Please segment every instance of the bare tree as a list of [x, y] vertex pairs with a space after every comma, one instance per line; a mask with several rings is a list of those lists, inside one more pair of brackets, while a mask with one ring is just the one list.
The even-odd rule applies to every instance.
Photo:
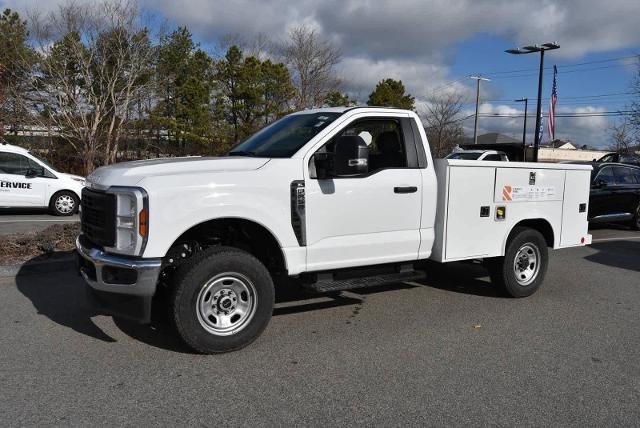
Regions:
[[427, 100], [427, 106], [423, 113], [425, 128], [429, 141], [433, 156], [437, 158], [444, 157], [454, 149], [457, 144], [461, 143], [464, 138], [464, 132], [462, 126], [462, 119], [461, 114], [465, 100], [462, 94], [454, 93], [446, 93], [442, 95], [431, 95]]
[[85, 174], [91, 172], [98, 162], [115, 163], [124, 126], [129, 119], [138, 92], [143, 90], [148, 83], [153, 54], [147, 29], [138, 26], [138, 8], [135, 2], [126, 0], [108, 0], [90, 4], [71, 2], [64, 4], [56, 11], [43, 18], [35, 16], [31, 19], [34, 36], [40, 55], [31, 93], [32, 111], [37, 112], [36, 119], [44, 125], [52, 127], [57, 134], [71, 144], [83, 160]]
[[327, 94], [337, 89], [339, 84], [334, 68], [341, 58], [341, 51], [329, 41], [322, 38], [314, 29], [304, 26], [291, 29], [288, 40], [281, 46], [281, 52], [285, 62], [289, 67], [296, 90], [295, 99], [295, 105], [297, 109], [309, 108], [322, 105]]
[[609, 132], [612, 143], [609, 147], [609, 150], [621, 153], [628, 153], [633, 143], [633, 127], [632, 123], [629, 119], [625, 118], [620, 122], [618, 123], [611, 124], [609, 128]]

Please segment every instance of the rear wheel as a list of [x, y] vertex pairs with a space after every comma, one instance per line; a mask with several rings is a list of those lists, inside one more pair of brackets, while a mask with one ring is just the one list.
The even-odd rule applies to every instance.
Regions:
[[224, 247], [216, 247], [195, 256], [177, 270], [171, 302], [171, 314], [178, 333], [187, 345], [198, 352], [209, 354], [233, 351], [248, 345], [258, 337], [266, 327], [272, 315], [274, 300], [274, 287], [269, 273], [262, 263], [250, 254], [234, 248]]
[[512, 233], [507, 244], [504, 257], [493, 258], [486, 261], [490, 274], [493, 283], [501, 287], [510, 297], [524, 297], [532, 295], [541, 285], [547, 270], [548, 260], [547, 244], [543, 236], [535, 229], [517, 227]]
[[79, 205], [79, 199], [73, 192], [69, 191], [62, 191], [53, 195], [50, 201], [49, 208], [53, 215], [62, 216], [69, 216], [74, 214], [77, 212]]
[[634, 214], [634, 217], [630, 223], [630, 227], [634, 229], [635, 230], [640, 230], [640, 202], [639, 202]]

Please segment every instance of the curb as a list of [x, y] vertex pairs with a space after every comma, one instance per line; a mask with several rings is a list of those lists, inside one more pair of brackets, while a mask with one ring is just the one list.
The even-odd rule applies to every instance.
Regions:
[[20, 276], [27, 275], [32, 275], [59, 271], [71, 269], [75, 269], [75, 258], [73, 253], [54, 257], [48, 260], [34, 261], [27, 261], [22, 263], [10, 265], [0, 265], [0, 278], [7, 278], [16, 277], [19, 273]]

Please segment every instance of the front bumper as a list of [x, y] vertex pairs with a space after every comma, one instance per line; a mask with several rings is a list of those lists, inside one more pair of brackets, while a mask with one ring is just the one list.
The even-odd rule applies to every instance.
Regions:
[[98, 310], [106, 314], [127, 318], [144, 323], [149, 323], [151, 316], [151, 302], [155, 292], [161, 268], [161, 258], [145, 259], [109, 254], [97, 248], [92, 248], [83, 242], [82, 235], [76, 241], [76, 246], [78, 257], [77, 261], [78, 269], [88, 286], [87, 290], [91, 301]]

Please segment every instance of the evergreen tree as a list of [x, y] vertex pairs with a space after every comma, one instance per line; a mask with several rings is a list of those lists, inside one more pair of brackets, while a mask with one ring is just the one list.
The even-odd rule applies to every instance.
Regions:
[[30, 67], [37, 57], [28, 44], [28, 34], [26, 21], [22, 20], [17, 12], [13, 12], [8, 8], [0, 15], [0, 138], [4, 133], [4, 126], [9, 123], [13, 129], [28, 116], [27, 112], [22, 102], [22, 97], [26, 90], [24, 86], [29, 76]]
[[405, 94], [405, 88], [402, 81], [398, 81], [388, 78], [379, 82], [373, 92], [369, 96], [367, 103], [370, 106], [381, 106], [394, 107], [412, 110], [415, 108], [414, 101], [415, 101], [414, 97], [408, 94]]
[[161, 39], [158, 49], [158, 62], [156, 70], [156, 77], [158, 81], [160, 100], [153, 114], [153, 120], [162, 126], [168, 133], [169, 142], [176, 144], [181, 154], [185, 152], [185, 148], [188, 143], [194, 143], [203, 144], [211, 138], [212, 128], [210, 98], [213, 87], [212, 72], [212, 59], [192, 40], [192, 34], [184, 27], [180, 27], [169, 35]]
[[355, 105], [355, 100], [351, 100], [346, 94], [343, 94], [339, 91], [333, 91], [328, 94], [324, 100], [324, 104], [330, 107], [349, 107]]

